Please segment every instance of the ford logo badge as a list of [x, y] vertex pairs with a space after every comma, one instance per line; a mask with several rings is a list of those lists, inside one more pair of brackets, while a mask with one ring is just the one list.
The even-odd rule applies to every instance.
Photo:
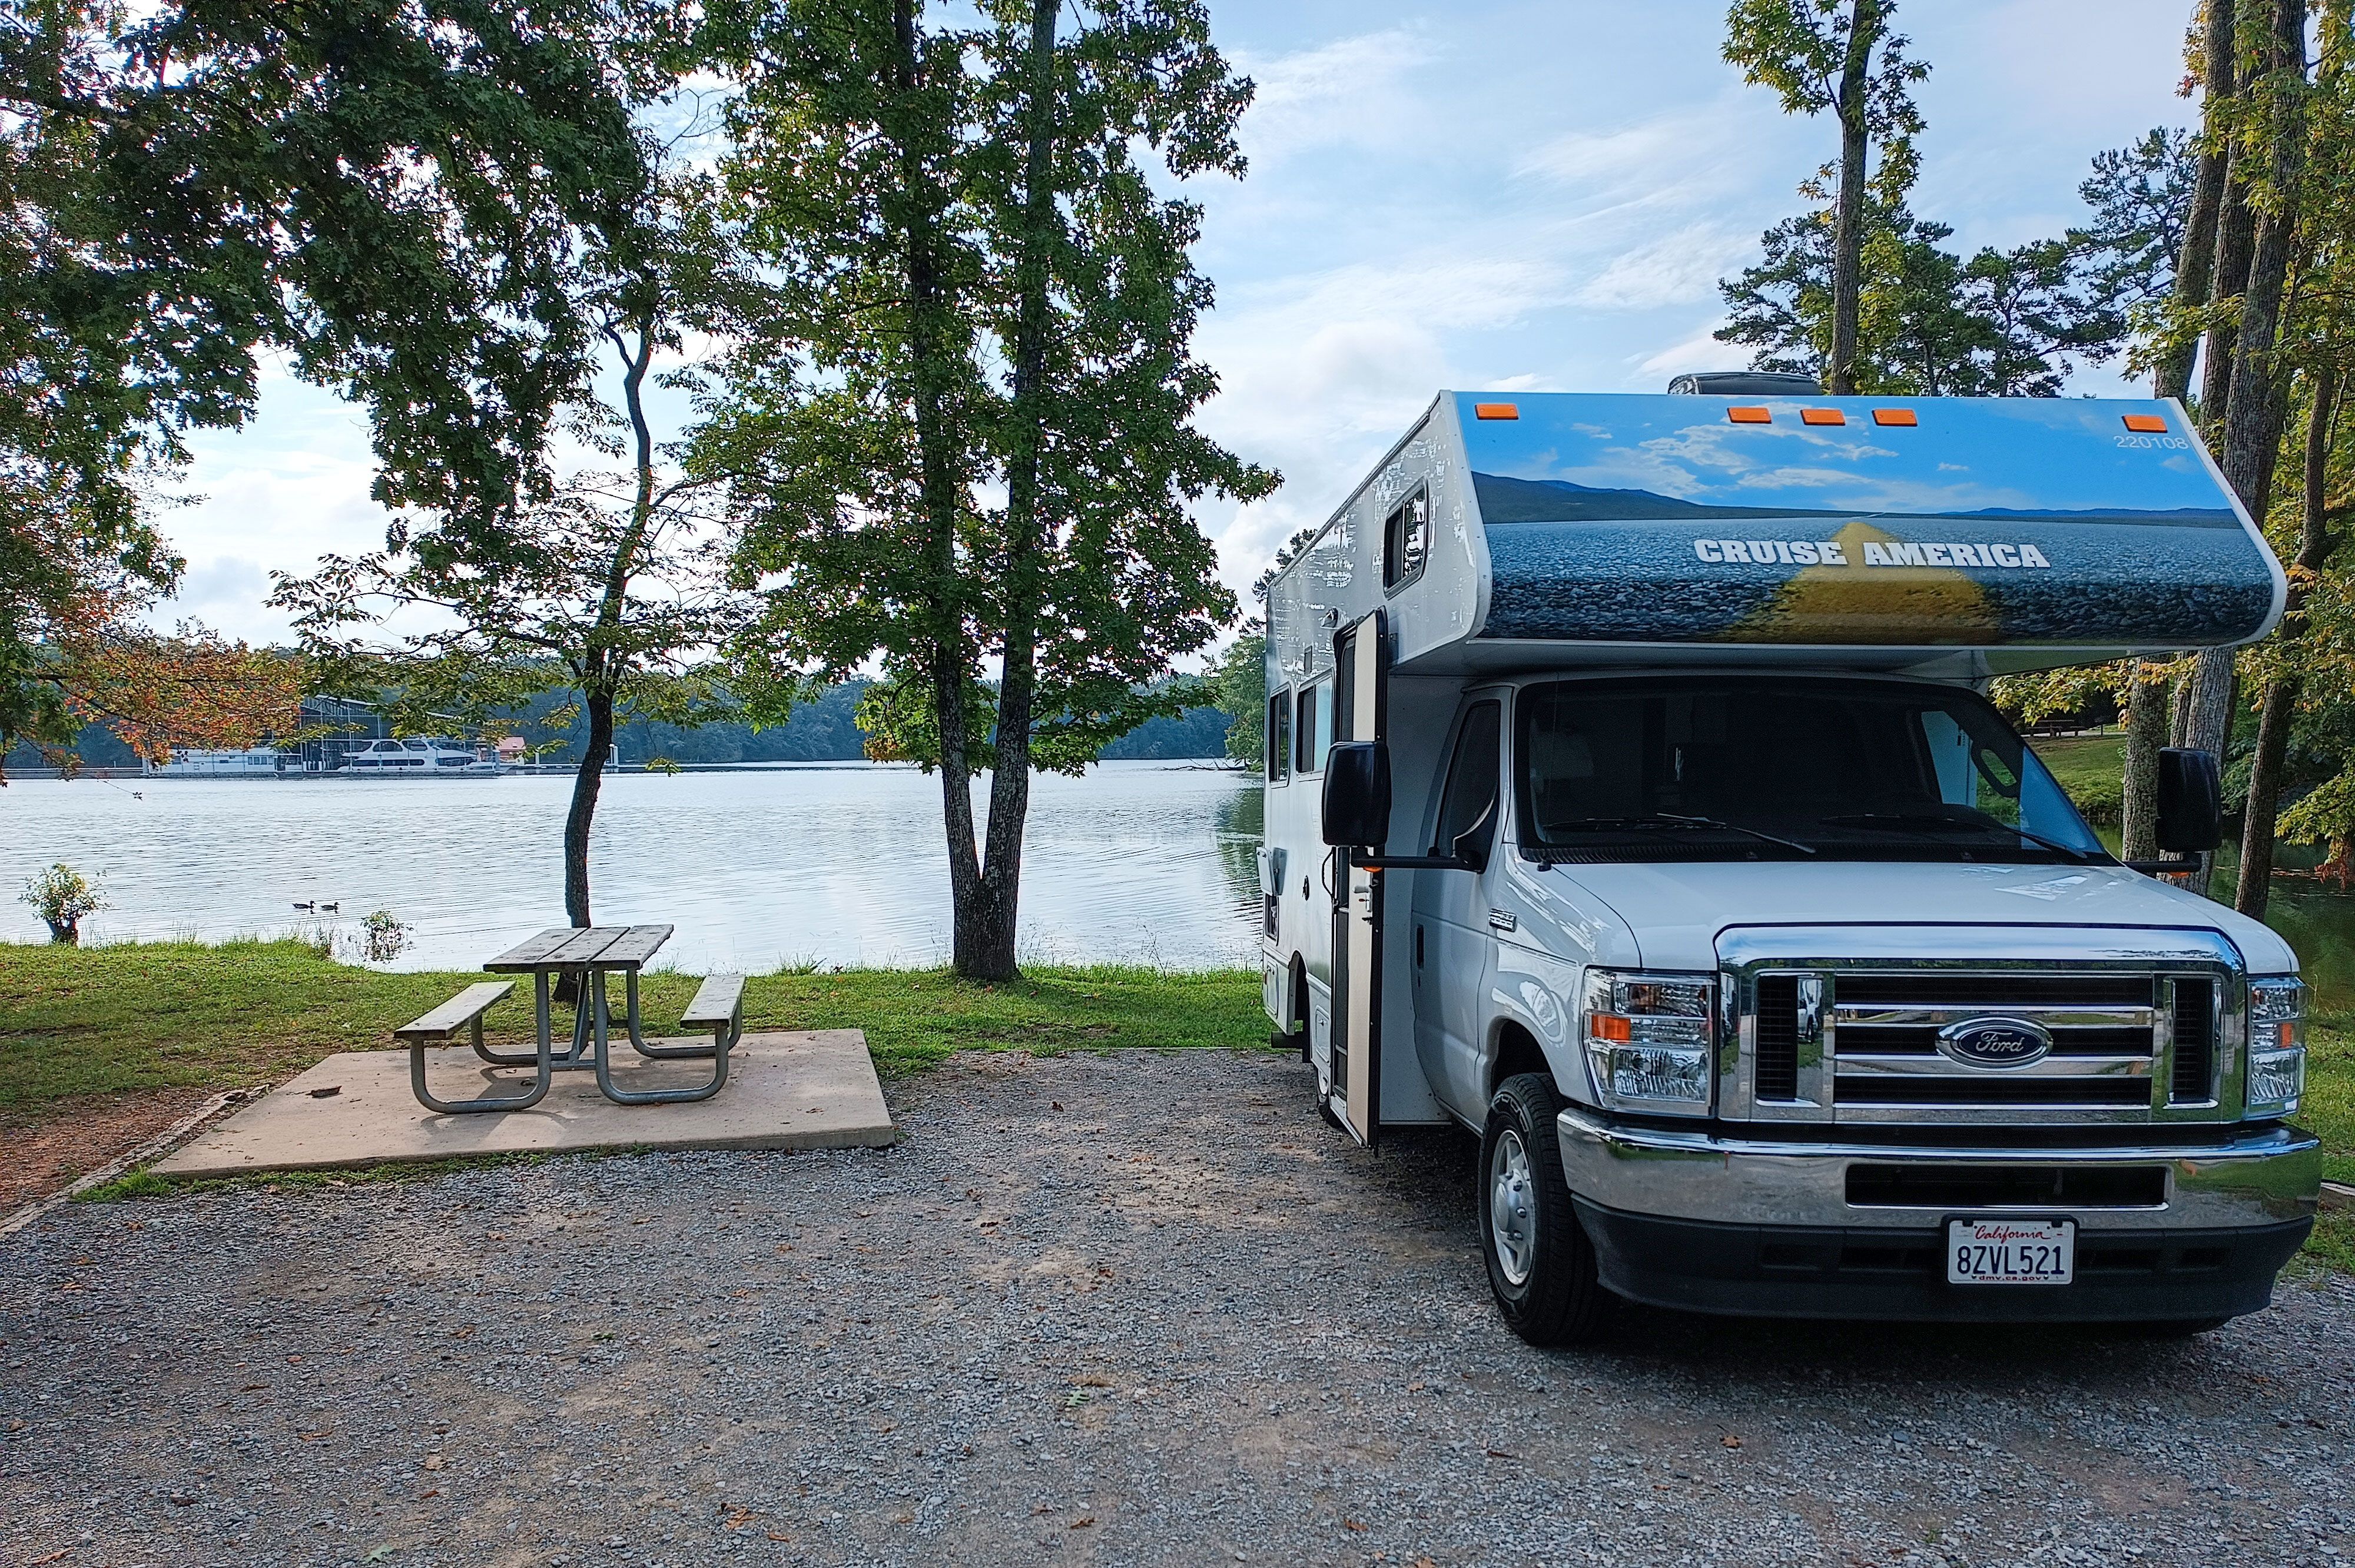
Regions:
[[1938, 1033], [1938, 1047], [1942, 1054], [1964, 1065], [1985, 1068], [2006, 1068], [2028, 1065], [2044, 1059], [2053, 1049], [2052, 1036], [2042, 1027], [2024, 1020], [1993, 1017], [1967, 1020], [1946, 1026]]

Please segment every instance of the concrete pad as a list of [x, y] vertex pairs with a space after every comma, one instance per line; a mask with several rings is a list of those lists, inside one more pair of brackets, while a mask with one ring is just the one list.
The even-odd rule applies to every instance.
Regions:
[[[456, 1157], [634, 1147], [655, 1149], [819, 1149], [890, 1146], [897, 1138], [861, 1031], [747, 1033], [730, 1053], [729, 1084], [713, 1098], [695, 1103], [624, 1107], [604, 1098], [591, 1071], [558, 1072], [547, 1096], [534, 1108], [519, 1111], [442, 1116], [424, 1110], [410, 1092], [408, 1049], [346, 1053], [328, 1057], [151, 1168], [163, 1177], [195, 1178], [441, 1160]], [[445, 1100], [513, 1091], [530, 1081], [530, 1068], [488, 1069], [464, 1044], [427, 1049], [428, 1086]], [[614, 1048], [614, 1078], [623, 1089], [692, 1084], [709, 1075], [708, 1061], [648, 1063], [623, 1040]]]

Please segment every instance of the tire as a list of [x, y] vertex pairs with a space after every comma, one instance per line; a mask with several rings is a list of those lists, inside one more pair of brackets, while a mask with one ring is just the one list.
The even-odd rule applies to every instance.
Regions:
[[1562, 1102], [1542, 1075], [1524, 1074], [1507, 1079], [1491, 1101], [1481, 1141], [1477, 1181], [1481, 1240], [1493, 1293], [1505, 1321], [1522, 1340], [1538, 1346], [1573, 1345], [1595, 1339], [1606, 1322], [1614, 1299], [1599, 1282], [1594, 1251], [1577, 1217], [1562, 1171], [1555, 1119]]

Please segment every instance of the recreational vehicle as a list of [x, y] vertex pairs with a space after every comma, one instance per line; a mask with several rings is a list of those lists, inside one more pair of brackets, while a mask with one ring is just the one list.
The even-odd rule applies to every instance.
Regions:
[[2268, 928], [2162, 879], [2220, 838], [2216, 759], [2182, 750], [2161, 756], [2158, 863], [2121, 864], [1985, 694], [1998, 674], [2243, 642], [2265, 634], [2283, 609], [2284, 574], [2173, 401], [1824, 397], [1799, 383], [1728, 389], [1684, 380], [1676, 396], [1444, 393], [1269, 588], [1263, 926], [1264, 1005], [1279, 1036], [1312, 1063], [1322, 1113], [1369, 1146], [1391, 1128], [1456, 1124], [1478, 1135], [1479, 1236], [1502, 1315], [1532, 1341], [1577, 1340], [1619, 1300], [1710, 1313], [1888, 1319], [2108, 1321], [2187, 1333], [2259, 1308], [2311, 1226], [2321, 1170], [2317, 1140], [2293, 1123], [2304, 1084], [2303, 995], [2295, 953]]

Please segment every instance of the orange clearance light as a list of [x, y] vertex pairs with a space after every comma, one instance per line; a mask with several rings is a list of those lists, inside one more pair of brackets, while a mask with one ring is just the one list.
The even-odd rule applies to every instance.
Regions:
[[1518, 405], [1511, 403], [1476, 403], [1475, 408], [1476, 418], [1480, 420], [1518, 420]]
[[1889, 427], [1917, 427], [1918, 420], [1915, 411], [1909, 408], [1877, 408], [1872, 411], [1874, 423], [1879, 426]]
[[2135, 414], [2129, 414], [2123, 417], [2124, 427], [2131, 432], [2158, 434], [2167, 433], [2169, 427], [2167, 420], [2161, 416]]
[[1589, 1020], [1590, 1037], [1615, 1043], [1629, 1043], [1632, 1034], [1631, 1022], [1626, 1016], [1605, 1014], [1592, 1014]]
[[1811, 426], [1845, 426], [1845, 412], [1837, 408], [1807, 408], [1802, 410], [1803, 423]]
[[1766, 407], [1729, 407], [1728, 413], [1731, 422], [1741, 424], [1770, 424], [1772, 419], [1771, 412]]

